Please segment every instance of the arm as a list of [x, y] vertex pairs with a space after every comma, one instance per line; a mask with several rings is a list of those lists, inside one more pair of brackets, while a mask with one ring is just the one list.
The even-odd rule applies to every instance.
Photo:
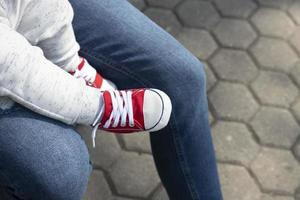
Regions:
[[[81, 70], [77, 70], [82, 60], [78, 54], [80, 48], [79, 44], [76, 40], [72, 24], [72, 22], [74, 15], [73, 9], [68, 0], [35, 0], [34, 3], [28, 5], [24, 5], [24, 11], [14, 12], [17, 13], [23, 13], [21, 20], [14, 20], [13, 16], [10, 21], [11, 21], [17, 32], [21, 33], [31, 44], [40, 47], [43, 51], [45, 57], [50, 61], [64, 70], [69, 72], [77, 78], [84, 78], [89, 85], [100, 89], [101, 90], [111, 90], [116, 89], [116, 86], [110, 81], [104, 78], [90, 65], [88, 61], [84, 59], [85, 63]], [[18, 8], [15, 4], [14, 8]], [[11, 13], [6, 15], [11, 16]]]
[[91, 124], [95, 118], [99, 105], [100, 92], [96, 89], [86, 85], [84, 80], [75, 78], [45, 58], [42, 49], [36, 46], [33, 46], [20, 34], [11, 28], [6, 24], [0, 22], [0, 46], [2, 47], [0, 53], [0, 96], [8, 96], [15, 101], [43, 115], [59, 120], [68, 124]]
[[[78, 53], [80, 47], [76, 40], [72, 25], [72, 22], [74, 15], [73, 9], [68, 0], [32, 0], [27, 2], [29, 3], [22, 2], [22, 6], [14, 5], [9, 5], [13, 8], [13, 12], [8, 11], [7, 16], [9, 17], [13, 27], [15, 27], [15, 30], [25, 37], [32, 45], [40, 47], [43, 51], [45, 57], [53, 63], [68, 72], [75, 71], [80, 61]], [[9, 16], [20, 15], [21, 20], [15, 20], [14, 17]], [[13, 4], [13, 2], [8, 1], [8, 4]]]

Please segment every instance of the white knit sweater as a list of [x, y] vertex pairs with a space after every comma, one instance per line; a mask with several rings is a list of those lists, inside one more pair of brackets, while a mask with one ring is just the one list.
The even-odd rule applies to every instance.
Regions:
[[78, 51], [80, 47], [76, 41], [71, 22], [74, 14], [70, 3], [66, 0], [0, 0], [0, 109], [7, 109], [17, 102], [38, 113], [59, 120], [68, 124], [92, 124], [99, 107], [100, 92], [96, 89], [86, 85], [84, 79], [76, 79], [70, 74], [66, 72], [76, 68], [79, 61]]

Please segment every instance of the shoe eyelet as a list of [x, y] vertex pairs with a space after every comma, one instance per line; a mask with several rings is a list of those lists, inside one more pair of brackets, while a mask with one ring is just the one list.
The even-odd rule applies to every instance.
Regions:
[[129, 126], [131, 127], [135, 127], [133, 126], [135, 125], [130, 123]]
[[127, 126], [126, 125], [126, 123], [122, 124], [121, 122], [120, 126], [123, 127]]

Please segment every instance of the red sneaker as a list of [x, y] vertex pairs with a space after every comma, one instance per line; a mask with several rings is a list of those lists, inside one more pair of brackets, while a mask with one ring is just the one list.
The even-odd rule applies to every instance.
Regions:
[[100, 103], [101, 107], [92, 125], [94, 127], [92, 132], [93, 144], [95, 148], [95, 143], [96, 131], [99, 129], [116, 133], [130, 133], [144, 131], [157, 131], [165, 127], [168, 123], [172, 108], [170, 98], [163, 92], [157, 89], [147, 88], [142, 89], [122, 90], [108, 91], [104, 91]]
[[106, 79], [103, 78], [88, 62], [85, 58], [81, 57], [80, 58], [80, 62], [78, 65], [76, 70], [74, 71], [72, 71], [68, 72], [76, 78], [83, 78], [88, 86], [94, 87], [104, 91], [105, 90], [113, 90], [117, 89], [115, 85], [110, 81]]

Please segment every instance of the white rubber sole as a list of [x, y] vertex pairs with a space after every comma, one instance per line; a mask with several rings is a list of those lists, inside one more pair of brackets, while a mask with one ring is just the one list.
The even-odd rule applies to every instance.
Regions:
[[[170, 117], [172, 109], [172, 106], [171, 101], [167, 94], [160, 90], [151, 88], [147, 90], [149, 90], [158, 94], [159, 98], [155, 99], [155, 101], [160, 101], [160, 102], [162, 109], [159, 109], [158, 111], [157, 107], [150, 108], [153, 109], [151, 112], [155, 112], [155, 108], [157, 111], [158, 112], [153, 114], [158, 114], [154, 117], [153, 118], [157, 120], [148, 123], [148, 126], [146, 122], [145, 125], [146, 131], [148, 131], [152, 132], [157, 131], [163, 128], [168, 124]], [[159, 104], [157, 103], [152, 105], [154, 105], [154, 106]], [[147, 102], [143, 102], [146, 103], [147, 105]]]

